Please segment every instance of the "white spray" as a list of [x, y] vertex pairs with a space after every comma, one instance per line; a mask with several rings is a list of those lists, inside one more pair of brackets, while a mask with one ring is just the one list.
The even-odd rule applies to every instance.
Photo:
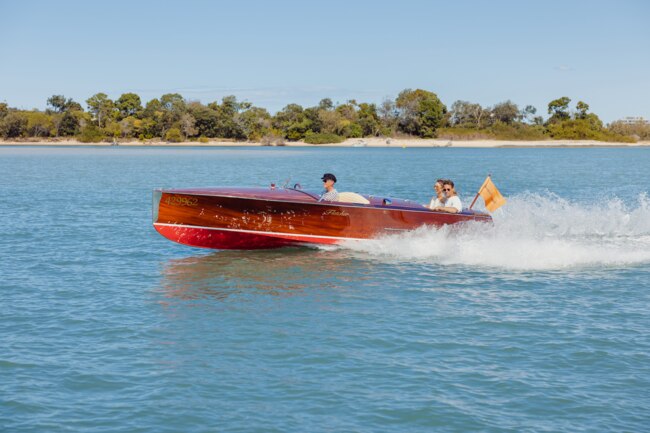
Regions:
[[418, 261], [449, 265], [461, 265], [519, 270], [551, 270], [583, 267], [632, 266], [650, 263], [650, 201], [644, 193], [640, 195], [635, 203], [624, 204], [620, 199], [599, 203], [583, 204], [573, 203], [554, 195], [523, 194], [509, 198], [508, 204], [493, 213], [494, 224], [471, 223], [459, 227], [425, 228], [402, 234], [389, 236], [366, 242], [348, 242], [343, 246], [356, 253], [371, 256], [376, 259], [390, 261]]

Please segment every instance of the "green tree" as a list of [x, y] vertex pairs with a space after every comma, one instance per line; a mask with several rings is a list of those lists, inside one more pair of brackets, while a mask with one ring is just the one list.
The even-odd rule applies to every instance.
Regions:
[[261, 140], [262, 138], [270, 133], [271, 125], [271, 117], [266, 109], [257, 107], [252, 107], [238, 114], [236, 120], [245, 137], [247, 140], [256, 141]]
[[577, 111], [575, 117], [575, 118], [580, 119], [586, 119], [588, 114], [587, 113], [589, 109], [589, 105], [582, 101], [579, 101], [576, 106]]
[[53, 125], [52, 132], [56, 137], [62, 136], [69, 136], [76, 135], [79, 131], [79, 117], [76, 113], [84, 112], [82, 106], [70, 98], [66, 99], [63, 95], [54, 95], [47, 100], [48, 110], [47, 108], [46, 113], [51, 116], [51, 120]]
[[142, 133], [144, 138], [162, 137], [163, 133], [163, 128], [162, 124], [164, 112], [163, 111], [163, 107], [159, 99], [155, 98], [149, 101], [148, 101], [142, 113], [143, 124], [142, 127]]
[[326, 111], [332, 110], [334, 108], [334, 104], [330, 98], [324, 98], [319, 102], [318, 109]]
[[119, 127], [120, 131], [120, 135], [122, 138], [137, 137], [141, 132], [142, 120], [138, 119], [133, 116], [128, 116], [118, 122]]
[[75, 111], [82, 112], [84, 111], [82, 105], [77, 102], [71, 99], [67, 99], [69, 100], [66, 103], [66, 111]]
[[147, 102], [144, 109], [142, 114], [143, 118], [155, 119], [158, 114], [156, 113], [162, 113], [163, 108], [161, 103], [159, 99], [155, 98]]
[[393, 100], [389, 98], [385, 98], [382, 102], [378, 109], [378, 113], [381, 124], [381, 134], [388, 136], [393, 135], [397, 131], [399, 119], [399, 113], [396, 108]]
[[546, 127], [550, 136], [556, 139], [581, 139], [602, 140], [608, 138], [602, 122], [596, 114], [586, 114], [584, 118], [568, 119], [558, 122], [551, 123]]
[[52, 97], [48, 98], [47, 103], [48, 106], [52, 107], [53, 111], [60, 113], [66, 110], [67, 108], [67, 102], [66, 98], [62, 95], [53, 95]]
[[177, 113], [180, 115], [186, 111], [186, 105], [184, 99], [180, 94], [176, 93], [170, 94], [163, 94], [160, 99], [160, 103], [163, 110]]
[[171, 142], [179, 142], [183, 141], [183, 138], [181, 132], [178, 128], [174, 127], [168, 130], [165, 135], [165, 140]]
[[566, 97], [562, 97], [552, 101], [548, 105], [548, 112], [551, 116], [548, 121], [550, 123], [559, 122], [570, 118], [569, 109], [570, 98]]
[[25, 113], [27, 120], [26, 131], [29, 136], [36, 137], [46, 137], [50, 136], [50, 132], [54, 127], [51, 117], [45, 113], [37, 111], [34, 111]]
[[[224, 138], [243, 139], [244, 137], [244, 133], [241, 128], [236, 119], [238, 113], [242, 107], [240, 103], [239, 104], [234, 95], [222, 97], [222, 104], [217, 108], [218, 120], [218, 125], [219, 135]], [[247, 103], [243, 103], [246, 108], [251, 106]]]
[[79, 134], [77, 135], [77, 139], [82, 142], [87, 143], [96, 143], [101, 141], [105, 138], [105, 134], [100, 128], [90, 122], [81, 127]]
[[509, 125], [521, 119], [519, 110], [518, 106], [509, 100], [497, 104], [491, 109], [491, 114], [495, 120]]
[[65, 111], [62, 116], [61, 120], [59, 121], [57, 126], [56, 131], [57, 136], [73, 136], [79, 133], [79, 129], [80, 125], [79, 118], [74, 111]]
[[4, 118], [9, 112], [9, 109], [7, 104], [3, 102], [1, 102], [0, 105], [0, 119]]
[[161, 115], [158, 123], [161, 128], [161, 133], [163, 134], [175, 124], [179, 122], [183, 114], [187, 111], [187, 107], [185, 101], [181, 95], [177, 93], [172, 94], [166, 94], [161, 96], [160, 101]]
[[333, 110], [318, 110], [318, 131], [314, 128], [309, 128], [314, 132], [320, 132], [326, 134], [338, 134], [341, 128], [341, 124], [344, 119], [342, 115], [339, 111]]
[[119, 122], [112, 120], [114, 121], [107, 122], [106, 126], [103, 129], [105, 135], [109, 137], [116, 138], [120, 137], [122, 130], [120, 125]]
[[140, 125], [138, 138], [142, 140], [160, 136], [160, 128], [158, 124], [154, 119], [148, 118], [143, 118]]
[[465, 128], [474, 128], [479, 129], [484, 127], [489, 121], [490, 111], [484, 108], [479, 103], [472, 103], [468, 101], [457, 100], [452, 104], [449, 119], [449, 123], [453, 126]]
[[23, 113], [15, 111], [9, 111], [2, 119], [0, 122], [0, 135], [5, 138], [16, 138], [22, 136], [26, 131], [28, 121], [26, 117]]
[[198, 133], [198, 129], [196, 127], [196, 120], [191, 113], [188, 112], [183, 114], [180, 120], [181, 130], [185, 137], [194, 137]]
[[323, 125], [320, 115], [323, 112], [327, 112], [327, 110], [324, 110], [318, 107], [320, 106], [313, 107], [309, 107], [304, 110], [304, 114], [306, 118], [310, 124], [310, 130], [314, 133], [319, 133], [322, 131]]
[[358, 123], [350, 121], [346, 119], [343, 122], [340, 134], [348, 138], [359, 138], [363, 136], [363, 131], [362, 127]]
[[521, 109], [520, 118], [524, 121], [530, 123], [534, 123], [535, 115], [537, 113], [537, 109], [533, 106], [531, 105], [527, 105], [522, 111]]
[[115, 107], [114, 103], [106, 94], [102, 93], [98, 93], [89, 98], [86, 102], [90, 111], [96, 120], [99, 127], [105, 126], [107, 120], [111, 117], [114, 111]]
[[357, 109], [357, 104], [356, 100], [349, 100], [347, 103], [338, 105], [335, 109], [335, 112], [339, 113], [340, 119], [335, 130], [336, 134], [349, 138], [356, 138], [364, 136], [362, 126], [358, 124], [359, 116]]
[[218, 136], [218, 116], [216, 111], [197, 102], [193, 102], [188, 105], [188, 111], [191, 113], [195, 120], [195, 126], [198, 136], [209, 137], [213, 138]]
[[47, 103], [48, 107], [52, 107], [47, 109], [48, 114], [51, 112], [58, 113], [62, 113], [68, 111], [84, 111], [80, 104], [74, 101], [70, 98], [66, 99], [64, 95], [53, 95], [52, 97], [48, 98]]
[[135, 116], [139, 114], [142, 110], [141, 99], [137, 94], [133, 93], [126, 93], [121, 95], [116, 102], [116, 106], [120, 113], [120, 120], [130, 116]]
[[359, 104], [358, 117], [358, 124], [362, 127], [362, 136], [376, 136], [380, 134], [381, 128], [381, 124], [377, 110], [377, 106], [374, 104], [363, 103]]
[[304, 138], [306, 133], [310, 131], [311, 123], [305, 115], [303, 107], [297, 104], [289, 104], [276, 114], [273, 119], [273, 126], [281, 131], [284, 137], [290, 140], [296, 141]]
[[358, 115], [356, 107], [356, 101], [352, 100], [344, 104], [341, 104], [336, 107], [335, 110], [340, 113], [343, 118], [348, 120], [352, 122], [356, 122]]
[[222, 104], [215, 102], [208, 104], [208, 107], [215, 111], [217, 119], [217, 136], [225, 138], [241, 139], [245, 139], [245, 134], [241, 127], [241, 126], [237, 119], [240, 111], [251, 108], [252, 104], [248, 102], [238, 102], [235, 96], [231, 95], [222, 98]]
[[436, 94], [425, 90], [417, 89], [416, 90], [406, 89], [399, 94], [396, 100], [396, 106], [399, 111], [399, 127], [403, 132], [425, 138], [435, 137], [436, 129], [440, 126], [447, 111], [446, 107], [439, 99]]

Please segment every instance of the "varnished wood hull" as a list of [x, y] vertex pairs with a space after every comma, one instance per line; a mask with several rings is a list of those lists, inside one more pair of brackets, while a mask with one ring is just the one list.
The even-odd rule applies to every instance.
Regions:
[[318, 202], [315, 196], [306, 192], [289, 189], [217, 188], [213, 189], [154, 190], [153, 205], [153, 221], [155, 229], [163, 236], [173, 241], [189, 246], [216, 249], [265, 249], [294, 245], [317, 244], [336, 244], [348, 240], [362, 240], [402, 231], [412, 230], [424, 225], [435, 226], [473, 221], [489, 222], [492, 218], [487, 214], [473, 213], [453, 214], [431, 211], [415, 203], [397, 199], [386, 201], [380, 197], [369, 197], [370, 205]]

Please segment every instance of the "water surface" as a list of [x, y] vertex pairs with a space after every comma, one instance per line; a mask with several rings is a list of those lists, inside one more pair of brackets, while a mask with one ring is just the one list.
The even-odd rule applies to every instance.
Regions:
[[[23, 432], [158, 432], [505, 431], [645, 431], [650, 423], [650, 312], [650, 152], [646, 149], [546, 149], [194, 148], [20, 148], [0, 147], [0, 210], [3, 222], [0, 232], [0, 431]], [[318, 190], [322, 172], [336, 173], [339, 189], [428, 201], [435, 177], [452, 177], [467, 204], [488, 172], [510, 202], [494, 214], [495, 226], [471, 225], [460, 230], [430, 229], [333, 248], [297, 248], [252, 252], [199, 250], [175, 244], [159, 236], [151, 227], [151, 190], [156, 187], [255, 186], [300, 182], [304, 188]]]

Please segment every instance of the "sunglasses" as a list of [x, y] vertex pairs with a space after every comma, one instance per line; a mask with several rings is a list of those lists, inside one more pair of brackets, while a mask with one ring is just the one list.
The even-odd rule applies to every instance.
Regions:
[[450, 191], [453, 189], [449, 188], [443, 188], [444, 191]]

